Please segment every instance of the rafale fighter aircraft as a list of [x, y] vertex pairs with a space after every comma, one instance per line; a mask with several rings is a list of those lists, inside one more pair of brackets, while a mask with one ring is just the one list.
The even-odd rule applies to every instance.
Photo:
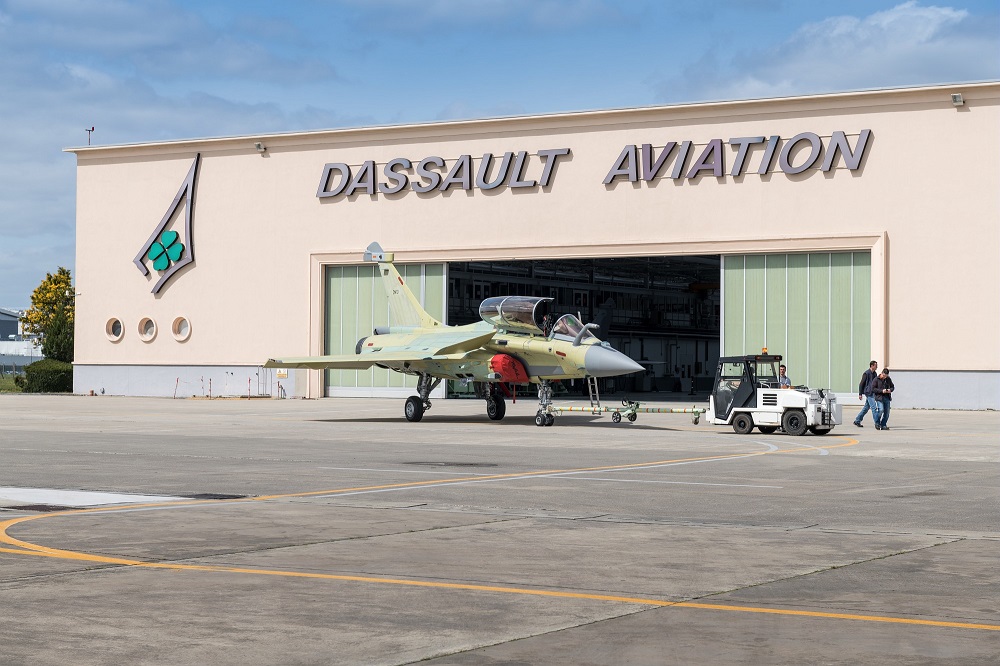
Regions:
[[367, 249], [363, 260], [377, 263], [388, 298], [391, 326], [376, 328], [373, 335], [358, 340], [355, 355], [346, 355], [269, 359], [264, 368], [365, 369], [375, 366], [418, 377], [417, 394], [406, 399], [404, 414], [408, 421], [417, 422], [431, 406], [429, 395], [445, 378], [475, 383], [478, 395], [485, 398], [490, 420], [502, 420], [506, 411], [504, 396], [512, 397], [511, 385], [534, 383], [539, 385], [536, 426], [550, 426], [553, 422], [551, 381], [591, 377], [611, 377], [639, 371], [644, 367], [592, 335], [595, 324], [582, 324], [577, 317], [567, 314], [557, 319], [548, 311], [552, 298], [517, 296], [487, 298], [480, 306], [481, 322], [463, 326], [446, 326], [424, 311], [393, 265], [391, 253], [385, 253], [378, 243], [372, 243]]

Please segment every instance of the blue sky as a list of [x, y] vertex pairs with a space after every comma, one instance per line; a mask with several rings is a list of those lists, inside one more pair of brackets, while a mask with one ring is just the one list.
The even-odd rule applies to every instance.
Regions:
[[1000, 5], [994, 0], [884, 2], [880, 0], [422, 0], [241, 0], [0, 0], [0, 307], [26, 308], [40, 279], [61, 265], [74, 269], [75, 157], [61, 149], [87, 144], [86, 128], [94, 127], [94, 145], [622, 107], [1000, 79]]

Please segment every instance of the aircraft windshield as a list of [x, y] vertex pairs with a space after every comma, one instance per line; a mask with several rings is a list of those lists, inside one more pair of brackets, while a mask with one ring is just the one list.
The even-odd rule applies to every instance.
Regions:
[[584, 326], [574, 315], [568, 314], [563, 316], [557, 321], [552, 330], [553, 335], [558, 335], [565, 336], [574, 341], [576, 337], [581, 331], [585, 331], [581, 338], [581, 343], [591, 339], [597, 339], [589, 331], [584, 329]]

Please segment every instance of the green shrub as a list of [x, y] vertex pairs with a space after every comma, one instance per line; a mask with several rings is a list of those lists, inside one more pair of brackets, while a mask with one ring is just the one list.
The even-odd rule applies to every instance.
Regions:
[[42, 393], [73, 392], [73, 368], [72, 364], [52, 359], [44, 359], [25, 366], [25, 378], [24, 391], [30, 393]]

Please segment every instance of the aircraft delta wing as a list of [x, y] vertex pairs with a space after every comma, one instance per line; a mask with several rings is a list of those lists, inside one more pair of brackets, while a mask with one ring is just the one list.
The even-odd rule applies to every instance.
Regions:
[[377, 262], [388, 299], [391, 326], [376, 328], [372, 335], [357, 341], [356, 354], [270, 359], [263, 366], [269, 368], [344, 369], [368, 369], [374, 365], [418, 377], [417, 395], [407, 399], [404, 412], [408, 421], [419, 421], [430, 406], [429, 394], [444, 378], [473, 382], [479, 395], [486, 398], [488, 418], [499, 421], [505, 414], [504, 396], [511, 397], [510, 386], [531, 383], [539, 384], [539, 408], [535, 419], [536, 425], [553, 425], [551, 380], [615, 376], [643, 370], [642, 366], [598, 339], [590, 332], [594, 324], [583, 325], [574, 315], [565, 315], [556, 320], [549, 311], [550, 298], [518, 296], [488, 298], [480, 306], [481, 322], [463, 326], [446, 326], [425, 312], [392, 263], [392, 255], [385, 253], [377, 243], [371, 243], [365, 254], [364, 261]]
[[282, 367], [316, 369], [368, 369], [375, 365], [390, 367], [398, 365], [428, 361], [450, 361], [463, 358], [465, 353], [479, 349], [491, 341], [495, 333], [493, 328], [470, 330], [467, 326], [442, 330], [426, 329], [413, 329], [413, 333], [402, 336], [412, 338], [405, 344], [390, 347], [382, 343], [368, 342], [369, 338], [361, 339], [358, 354], [333, 355], [310, 357], [270, 359], [264, 367]]

